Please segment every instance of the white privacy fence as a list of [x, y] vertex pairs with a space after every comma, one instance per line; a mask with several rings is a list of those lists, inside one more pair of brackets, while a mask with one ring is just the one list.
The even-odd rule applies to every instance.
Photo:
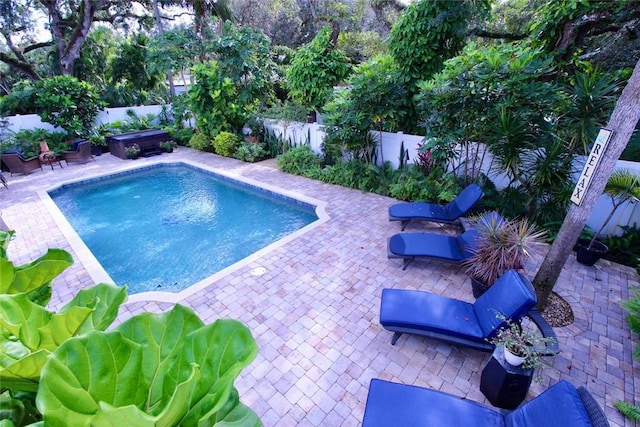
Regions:
[[[400, 165], [401, 148], [407, 151], [408, 163], [413, 163], [417, 157], [419, 146], [423, 141], [424, 136], [405, 134], [401, 132], [394, 133], [382, 132], [382, 143], [378, 142], [378, 164], [382, 163], [382, 158], [392, 164], [395, 169]], [[286, 128], [286, 139], [290, 139], [294, 144], [299, 145], [308, 143], [316, 154], [323, 153], [321, 149], [325, 134], [322, 130], [322, 125], [316, 124], [291, 123]], [[607, 226], [603, 231], [603, 235], [621, 234], [622, 230], [618, 226], [640, 224], [640, 203], [628, 202], [619, 207]], [[613, 206], [609, 196], [601, 195], [587, 223], [592, 230], [596, 231], [602, 226]], [[487, 170], [490, 163], [490, 155], [485, 158], [483, 171], [491, 178], [498, 188], [503, 188], [509, 183], [505, 176], [501, 176]], [[618, 160], [616, 169], [628, 169], [640, 175], [640, 163]], [[267, 126], [278, 135], [283, 136], [285, 127], [275, 121], [268, 121]], [[583, 160], [579, 158], [576, 162], [576, 169], [579, 173], [582, 168]], [[372, 130], [375, 139], [380, 142], [380, 133]]]
[[[127, 110], [132, 110], [138, 117], [143, 117], [149, 114], [157, 115], [161, 112], [162, 106], [158, 105], [150, 106], [123, 107], [115, 108], [107, 108], [99, 113], [96, 119], [96, 125], [112, 123], [118, 121], [126, 122], [132, 120], [127, 114]], [[52, 125], [46, 122], [42, 122], [39, 116], [35, 114], [10, 116], [6, 117], [9, 123], [9, 130], [16, 132], [23, 129], [34, 129], [38, 128], [53, 132], [57, 131], [61, 132], [63, 129], [56, 128]]]

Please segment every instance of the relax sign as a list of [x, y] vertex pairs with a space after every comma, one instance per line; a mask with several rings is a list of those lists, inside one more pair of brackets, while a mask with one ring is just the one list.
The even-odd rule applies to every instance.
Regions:
[[594, 173], [597, 167], [609, 141], [612, 133], [610, 129], [601, 128], [599, 133], [584, 166], [570, 200], [576, 205], [580, 205]]

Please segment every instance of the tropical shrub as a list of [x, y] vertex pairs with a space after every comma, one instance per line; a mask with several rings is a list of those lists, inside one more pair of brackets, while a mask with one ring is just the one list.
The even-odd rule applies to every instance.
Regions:
[[[407, 107], [406, 93], [401, 83], [400, 75], [391, 56], [378, 56], [355, 68], [354, 72], [349, 79], [347, 88], [334, 92], [333, 98], [324, 108], [325, 112], [324, 119], [327, 136], [325, 143], [325, 154], [336, 159], [343, 150], [349, 152], [353, 158], [362, 158], [368, 162], [373, 162], [377, 152], [375, 148], [377, 143], [370, 134], [370, 130], [376, 129], [380, 139], [382, 131], [396, 131], [405, 122]], [[384, 164], [384, 157], [380, 160]]]
[[190, 139], [188, 145], [191, 148], [203, 151], [213, 151], [212, 139], [209, 136], [202, 133], [195, 133]]
[[405, 172], [400, 170], [395, 172], [392, 181], [389, 186], [388, 195], [399, 200], [416, 201], [427, 201], [440, 204], [447, 203], [454, 199], [461, 189], [457, 182], [456, 177], [452, 174], [443, 172], [437, 169], [433, 169], [429, 173], [425, 173], [420, 167], [410, 165]]
[[332, 30], [330, 26], [324, 26], [310, 43], [300, 48], [294, 55], [287, 73], [287, 82], [291, 99], [304, 105], [311, 110], [318, 110], [326, 103], [332, 92], [334, 86], [342, 82], [350, 72], [349, 60], [344, 53], [335, 46], [335, 41], [331, 39]]
[[240, 138], [236, 135], [232, 133], [228, 132], [221, 132], [217, 135], [216, 135], [213, 141], [213, 145], [215, 153], [227, 157], [233, 157], [235, 153], [240, 142]]
[[331, 165], [344, 157], [348, 160], [355, 159], [361, 159], [369, 163], [374, 163], [377, 157], [377, 143], [370, 133], [372, 119], [353, 107], [349, 89], [342, 89], [334, 92], [333, 97], [325, 106], [324, 124], [325, 137], [323, 143], [323, 150], [326, 162]]
[[90, 134], [99, 111], [104, 107], [96, 88], [85, 82], [80, 82], [76, 78], [66, 75], [60, 75], [39, 81], [37, 85], [36, 102], [38, 109], [38, 114], [42, 120], [63, 129], [74, 137], [79, 137]]
[[33, 114], [37, 112], [36, 99], [36, 94], [37, 90], [32, 81], [27, 80], [23, 80], [14, 85], [10, 93], [5, 96], [0, 97], [0, 116], [7, 116], [21, 114]]
[[246, 25], [235, 25], [227, 21], [224, 25], [224, 31], [213, 45], [213, 49], [216, 54], [217, 63], [221, 73], [232, 80], [237, 90], [237, 103], [242, 106], [244, 115], [248, 116], [261, 104], [269, 103], [274, 98], [274, 90], [272, 79], [276, 72], [276, 65], [272, 58], [270, 50], [270, 39], [258, 28]]
[[314, 153], [308, 145], [304, 145], [292, 148], [283, 154], [279, 155], [277, 158], [278, 167], [284, 172], [299, 175], [305, 174], [305, 171], [311, 170], [320, 169], [322, 163], [321, 158]]
[[172, 127], [167, 129], [169, 132], [172, 140], [176, 142], [177, 144], [182, 146], [189, 145], [190, 140], [194, 135], [196, 131], [192, 128], [174, 128]]
[[553, 68], [552, 58], [539, 50], [521, 44], [508, 44], [483, 48], [471, 44], [465, 48], [462, 54], [445, 62], [445, 68], [430, 81], [420, 83], [420, 92], [416, 97], [427, 137], [421, 149], [430, 151], [435, 164], [445, 170], [457, 170], [468, 183], [480, 179], [481, 166], [490, 163], [490, 174], [504, 174], [509, 182], [507, 187], [515, 189], [515, 194], [527, 196], [511, 200], [510, 204], [518, 215], [525, 214], [543, 225], [563, 217], [573, 183], [571, 174], [572, 154], [560, 136], [559, 119], [570, 104], [570, 98], [545, 77]]
[[238, 147], [235, 153], [234, 157], [240, 160], [247, 162], [254, 162], [259, 161], [265, 159], [268, 155], [264, 144], [258, 141], [242, 141]]
[[605, 258], [615, 262], [636, 268], [640, 267], [640, 229], [634, 222], [633, 226], [618, 226], [623, 230], [620, 236], [614, 235], [605, 237], [600, 239], [608, 248], [608, 253], [603, 256]]
[[222, 131], [239, 132], [245, 122], [247, 115], [243, 108], [238, 102], [238, 91], [232, 80], [223, 74], [214, 60], [210, 62], [194, 66], [193, 72], [196, 83], [188, 90], [189, 106], [196, 118], [196, 127], [204, 134], [212, 138]]
[[[640, 288], [635, 287], [630, 290], [633, 294], [631, 299], [622, 303], [622, 306], [628, 311], [627, 316], [627, 322], [631, 331], [638, 337], [640, 334]], [[640, 421], [640, 406], [621, 401], [617, 401], [614, 405], [621, 413], [630, 419], [637, 421]], [[637, 344], [634, 351], [633, 356], [635, 358], [640, 358], [640, 344]]]

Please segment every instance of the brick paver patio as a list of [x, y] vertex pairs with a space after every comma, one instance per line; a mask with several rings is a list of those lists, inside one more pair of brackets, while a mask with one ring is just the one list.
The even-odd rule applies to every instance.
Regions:
[[[325, 202], [329, 220], [290, 241], [274, 245], [269, 251], [213, 279], [210, 284], [178, 301], [193, 308], [206, 323], [221, 317], [231, 317], [246, 323], [258, 342], [260, 353], [236, 382], [242, 401], [259, 414], [265, 426], [358, 426], [362, 419], [370, 379], [374, 377], [434, 388], [488, 404], [479, 389], [480, 373], [490, 354], [404, 334], [395, 346], [390, 345], [391, 334], [378, 324], [380, 293], [386, 287], [424, 290], [473, 301], [469, 280], [460, 267], [428, 261], [416, 261], [404, 272], [400, 261], [386, 259], [386, 238], [401, 231], [399, 224], [387, 221], [387, 209], [393, 199], [280, 173], [271, 161], [253, 165], [181, 147], [172, 154], [126, 162], [109, 154], [97, 157], [95, 162], [41, 170], [26, 176], [8, 177], [10, 189], [0, 188], [0, 212], [5, 223], [18, 233], [9, 248], [9, 258], [16, 264], [30, 262], [52, 246], [70, 251], [77, 262], [54, 282], [53, 308], [69, 300], [79, 289], [95, 283], [91, 263], [83, 264], [84, 255], [76, 253], [55, 220], [41, 192], [59, 183], [154, 162], [187, 160], [235, 175], [242, 176]], [[572, 305], [576, 320], [572, 325], [555, 329], [560, 341], [561, 354], [545, 372], [541, 383], [533, 383], [528, 397], [535, 396], [559, 379], [568, 379], [577, 386], [585, 386], [603, 406], [612, 426], [631, 426], [612, 405], [617, 400], [640, 403], [640, 362], [632, 360], [633, 342], [619, 302], [629, 299], [629, 286], [639, 284], [635, 270], [601, 260], [595, 268], [578, 265], [572, 255], [555, 290]], [[129, 302], [120, 313], [122, 319], [140, 311], [166, 310], [171, 303], [145, 296], [144, 300]], [[448, 230], [426, 225], [410, 225], [407, 231], [426, 229], [440, 233]], [[267, 270], [261, 275], [251, 274], [258, 266]]]

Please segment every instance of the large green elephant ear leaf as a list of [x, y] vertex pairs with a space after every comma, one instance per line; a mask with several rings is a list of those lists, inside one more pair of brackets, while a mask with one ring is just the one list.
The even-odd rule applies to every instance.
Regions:
[[230, 396], [225, 406], [215, 413], [209, 414], [201, 419], [200, 425], [210, 425], [216, 427], [236, 427], [240, 426], [247, 427], [262, 427], [262, 423], [255, 412], [240, 402], [238, 393], [234, 386], [231, 392]]
[[218, 418], [217, 412], [222, 411], [230, 398], [234, 389], [233, 383], [242, 370], [253, 361], [258, 352], [258, 347], [249, 329], [240, 322], [229, 319], [218, 319], [213, 323], [197, 330], [188, 336], [189, 341], [184, 347], [185, 359], [193, 363], [197, 363], [201, 366], [202, 374], [193, 393], [188, 413], [182, 421], [187, 425], [206, 424], [211, 420]]
[[92, 309], [83, 307], [74, 307], [62, 314], [52, 313], [29, 300], [25, 294], [0, 295], [0, 325], [20, 340], [23, 345], [32, 351], [43, 349], [52, 351], [69, 338], [77, 334], [78, 329], [91, 313]]
[[126, 338], [143, 345], [145, 363], [142, 369], [142, 373], [151, 385], [147, 406], [150, 414], [157, 415], [162, 411], [173, 396], [165, 391], [175, 389], [178, 383], [183, 382], [191, 375], [192, 367], [188, 362], [178, 363], [188, 334], [204, 326], [200, 318], [189, 308], [176, 304], [170, 311], [160, 314], [144, 313], [134, 316], [121, 324], [115, 329], [122, 333]]
[[87, 307], [93, 310], [90, 315], [81, 326], [78, 331], [78, 334], [89, 332], [96, 330], [104, 330], [111, 325], [117, 316], [120, 306], [127, 300], [127, 288], [115, 286], [109, 284], [101, 283], [78, 292], [75, 297], [60, 310], [61, 315], [75, 307]]
[[12, 262], [5, 258], [0, 257], [0, 294], [8, 294], [12, 284], [14, 280], [14, 266]]
[[119, 332], [100, 332], [96, 331], [70, 339], [53, 352], [43, 370], [36, 400], [37, 407], [44, 417], [45, 424], [52, 426], [89, 426], [100, 410], [100, 401], [116, 407], [134, 406], [143, 409], [149, 385], [144, 376], [140, 374], [143, 363], [143, 356], [141, 345], [126, 338]]
[[[191, 309], [176, 304], [172, 310], [161, 314], [146, 313], [135, 316], [117, 327], [124, 336], [133, 341], [143, 345], [145, 365], [142, 372], [152, 386], [147, 405], [149, 413], [163, 420], [176, 415], [171, 408], [184, 407], [182, 425], [197, 425], [202, 421], [206, 425], [211, 425], [210, 420], [222, 420], [227, 414], [232, 412], [238, 403], [229, 407], [228, 403], [233, 389], [233, 382], [239, 374], [255, 357], [258, 351], [257, 345], [250, 332], [243, 324], [234, 320], [218, 320], [212, 324], [206, 326]], [[191, 390], [187, 393], [189, 400], [184, 404], [176, 405], [177, 399], [183, 398], [175, 389], [191, 383]], [[192, 382], [193, 366], [200, 366], [199, 373]], [[248, 419], [257, 420], [249, 415]], [[252, 423], [238, 425], [253, 425]]]
[[14, 268], [14, 276], [11, 284], [7, 284], [3, 283], [0, 293], [14, 294], [19, 293], [28, 293], [40, 287], [48, 284], [67, 268], [73, 264], [73, 260], [70, 254], [66, 251], [59, 249], [49, 249], [46, 254], [30, 263], [22, 265]]

